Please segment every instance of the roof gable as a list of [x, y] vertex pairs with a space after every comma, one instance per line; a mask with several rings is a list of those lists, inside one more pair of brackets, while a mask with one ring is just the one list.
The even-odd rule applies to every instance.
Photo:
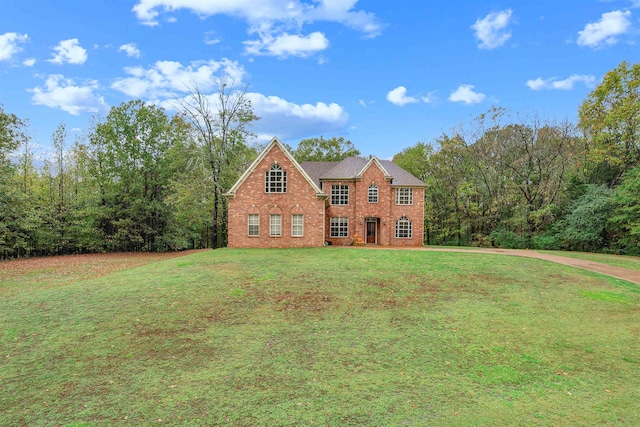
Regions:
[[287, 158], [302, 175], [316, 193], [318, 195], [325, 195], [319, 187], [314, 181], [293, 157], [279, 140], [275, 137], [274, 137], [236, 182], [224, 195], [228, 197], [234, 197], [238, 189], [251, 174], [274, 147], [278, 147], [284, 154]]
[[384, 175], [385, 179], [391, 180], [393, 178], [385, 168], [376, 157], [371, 157], [371, 158], [368, 163], [364, 166], [358, 174], [358, 177], [362, 177], [366, 171], [371, 165], [375, 164], [380, 170]]

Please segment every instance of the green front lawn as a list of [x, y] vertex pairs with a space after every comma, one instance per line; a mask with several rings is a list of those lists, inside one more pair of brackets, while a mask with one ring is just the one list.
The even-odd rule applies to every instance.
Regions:
[[232, 425], [243, 426], [316, 425], [639, 425], [640, 413], [640, 286], [539, 260], [499, 255], [343, 248], [279, 250], [216, 250], [159, 262], [76, 283], [47, 286], [46, 276], [38, 283], [0, 285], [0, 424], [37, 426], [134, 425]]

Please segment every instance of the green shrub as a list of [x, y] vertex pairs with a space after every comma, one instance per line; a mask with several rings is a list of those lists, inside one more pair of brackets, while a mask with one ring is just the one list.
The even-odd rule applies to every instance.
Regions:
[[531, 240], [532, 244], [532, 249], [551, 250], [558, 250], [562, 249], [562, 241], [559, 235], [555, 233], [544, 233], [544, 234], [533, 236]]
[[491, 240], [493, 246], [502, 248], [515, 249], [524, 249], [526, 246], [526, 242], [525, 238], [509, 230], [500, 229], [502, 230], [496, 230], [491, 233], [489, 237]]

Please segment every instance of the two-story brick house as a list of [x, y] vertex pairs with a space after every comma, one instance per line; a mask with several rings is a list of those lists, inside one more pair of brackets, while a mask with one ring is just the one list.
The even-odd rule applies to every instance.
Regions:
[[422, 245], [424, 217], [424, 183], [390, 161], [374, 158], [351, 157], [339, 162], [297, 162], [280, 142], [274, 138], [227, 193], [229, 214], [228, 235], [229, 247], [294, 247], [351, 244], [355, 234], [367, 244], [402, 246]]

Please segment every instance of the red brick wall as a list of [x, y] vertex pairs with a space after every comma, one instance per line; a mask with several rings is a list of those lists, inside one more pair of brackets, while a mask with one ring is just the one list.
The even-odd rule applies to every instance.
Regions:
[[[424, 223], [423, 219], [424, 203], [424, 188], [413, 188], [413, 205], [396, 205], [396, 188], [392, 188], [390, 182], [386, 180], [381, 170], [373, 163], [363, 174], [362, 179], [358, 181], [323, 181], [323, 191], [328, 194], [330, 203], [331, 185], [341, 184], [349, 186], [349, 205], [329, 205], [326, 217], [326, 240], [335, 245], [341, 245], [351, 243], [354, 233], [365, 241], [366, 237], [366, 218], [379, 218], [376, 225], [377, 245], [410, 246], [422, 245]], [[330, 238], [330, 217], [349, 217], [349, 238]], [[412, 238], [395, 238], [395, 230], [396, 222], [404, 215], [412, 222]], [[368, 203], [368, 188], [372, 183], [378, 185], [378, 203]]]
[[[333, 245], [342, 245], [351, 243], [354, 233], [357, 230], [354, 228], [355, 208], [356, 204], [354, 202], [355, 186], [355, 182], [351, 181], [323, 181], [323, 191], [328, 194], [326, 220], [326, 240]], [[336, 238], [330, 237], [330, 217], [344, 217], [348, 218], [348, 237], [342, 238]], [[332, 185], [347, 185], [349, 188], [349, 205], [331, 205], [331, 189]], [[362, 237], [361, 233], [358, 234]]]
[[[413, 188], [413, 205], [396, 205], [395, 202], [396, 199], [395, 188], [392, 189], [390, 232], [391, 232], [390, 244], [394, 246], [406, 246], [423, 245], [424, 218], [424, 188]], [[395, 229], [396, 223], [402, 216], [406, 216], [412, 225], [412, 239], [402, 238], [395, 238]]]
[[[238, 189], [234, 198], [229, 198], [228, 246], [233, 248], [244, 247], [266, 248], [271, 247], [295, 247], [320, 246], [324, 245], [323, 226], [324, 200], [317, 197], [314, 189], [280, 149], [277, 144], [272, 148]], [[265, 193], [265, 173], [276, 161], [286, 173], [287, 184], [286, 193]], [[291, 237], [291, 215], [301, 213], [305, 216], [303, 237]], [[282, 220], [282, 237], [270, 237], [270, 213], [280, 213]], [[255, 237], [248, 236], [248, 216], [251, 212], [259, 214], [260, 228], [259, 236]]]

